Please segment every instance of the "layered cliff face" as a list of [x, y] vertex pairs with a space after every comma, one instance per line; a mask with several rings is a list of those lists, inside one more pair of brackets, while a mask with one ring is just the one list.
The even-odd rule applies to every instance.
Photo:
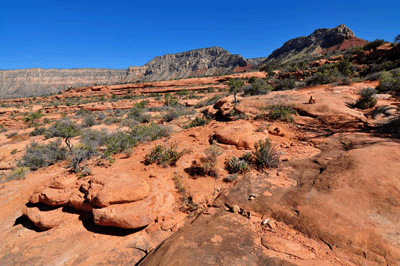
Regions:
[[76, 87], [93, 85], [98, 84], [112, 84], [129, 82], [133, 82], [139, 79], [144, 73], [144, 69], [141, 67], [131, 67], [128, 69], [90, 69], [86, 68], [80, 69], [47, 69], [47, 70], [39, 68], [15, 70], [6, 70], [0, 71], [0, 99], [6, 99], [45, 95], [57, 93], [70, 87]]
[[[344, 25], [338, 25], [340, 26], [330, 29], [323, 28], [315, 30], [310, 36], [294, 38], [284, 43], [283, 46], [273, 51], [269, 57], [262, 63], [276, 64], [283, 63], [311, 55], [322, 53], [325, 51], [338, 49], [346, 49], [357, 46], [362, 46], [368, 42], [366, 41], [355, 37], [353, 31]], [[344, 48], [340, 46], [346, 41], [346, 47]]]
[[232, 71], [238, 67], [243, 67], [247, 66], [247, 60], [240, 55], [234, 55], [219, 47], [212, 47], [208, 48], [198, 49], [175, 54], [169, 54], [156, 57], [145, 65], [147, 69], [142, 79], [145, 81], [182, 78], [185, 78], [193, 76], [199, 76], [221, 74]]
[[33, 69], [13, 70], [8, 70], [0, 71], [0, 99], [16, 98], [45, 95], [57, 93], [70, 87], [74, 87], [89, 86], [99, 84], [112, 84], [133, 82], [140, 81], [155, 81], [209, 75], [223, 74], [227, 72], [238, 71], [242, 71], [251, 66], [247, 62], [241, 55], [234, 55], [223, 49], [218, 47], [212, 47], [210, 48], [198, 49], [176, 54], [169, 54], [156, 57], [142, 67], [134, 66], [124, 69], [43, 69], [37, 68]]

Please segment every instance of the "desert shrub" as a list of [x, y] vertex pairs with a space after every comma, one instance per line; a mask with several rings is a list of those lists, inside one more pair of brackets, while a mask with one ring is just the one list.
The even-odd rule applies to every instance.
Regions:
[[292, 114], [297, 114], [297, 111], [291, 107], [290, 106], [280, 105], [275, 105], [265, 108], [269, 110], [268, 117], [273, 120], [278, 120], [288, 122], [293, 122], [293, 119]]
[[4, 127], [5, 126], [1, 124], [0, 127], [0, 133], [3, 133], [9, 131]]
[[179, 104], [178, 100], [173, 97], [173, 96], [168, 93], [167, 92], [164, 96], [164, 105], [167, 106], [175, 106], [179, 105]]
[[232, 78], [228, 81], [229, 92], [233, 94], [234, 98], [235, 106], [236, 106], [238, 102], [236, 97], [237, 93], [241, 91], [243, 87], [244, 83], [240, 79]]
[[211, 120], [206, 118], [196, 117], [195, 119], [191, 121], [186, 125], [184, 127], [185, 129], [201, 126], [207, 125]]
[[206, 174], [215, 178], [217, 178], [218, 177], [215, 166], [217, 161], [217, 157], [221, 155], [223, 152], [222, 148], [214, 144], [215, 145], [212, 145], [204, 151], [205, 155], [207, 155], [199, 160], [202, 162], [205, 174]]
[[382, 72], [379, 79], [379, 85], [376, 90], [383, 91], [394, 91], [400, 93], [400, 68], [389, 72], [387, 71], [382, 71]]
[[32, 125], [36, 120], [40, 119], [43, 115], [41, 112], [41, 110], [39, 110], [39, 111], [31, 113], [23, 117], [22, 119], [25, 123], [30, 124]]
[[16, 154], [18, 151], [17, 149], [13, 149], [10, 153], [12, 155]]
[[94, 150], [98, 149], [98, 147], [103, 146], [105, 146], [107, 138], [108, 138], [109, 134], [105, 128], [104, 128], [100, 130], [101, 131], [97, 130], [87, 129], [83, 131], [81, 136], [80, 138], [80, 142], [81, 144]]
[[296, 83], [294, 79], [278, 79], [275, 83], [275, 85], [274, 90], [281, 91], [286, 90], [290, 90], [296, 88]]
[[91, 158], [92, 156], [96, 154], [96, 150], [95, 150], [90, 147], [82, 145], [76, 145], [71, 149], [70, 154], [70, 162], [68, 166], [69, 167], [70, 167], [73, 172], [77, 173], [82, 171], [84, 167], [80, 164]]
[[308, 86], [320, 84], [328, 84], [332, 82], [331, 76], [333, 76], [328, 72], [323, 73], [321, 72], [316, 72], [315, 74], [309, 77], [305, 80], [306, 85]]
[[113, 113], [113, 116], [116, 117], [122, 117], [127, 111], [120, 109], [115, 109]]
[[136, 125], [130, 128], [129, 133], [135, 141], [140, 142], [147, 141], [151, 141], [155, 140], [159, 138], [166, 137], [170, 135], [171, 129], [170, 127], [157, 124], [153, 123], [148, 124]]
[[136, 145], [137, 141], [137, 140], [132, 137], [132, 135], [126, 132], [121, 131], [117, 131], [108, 135], [105, 141], [105, 145], [107, 146], [105, 153], [106, 156], [122, 152], [132, 148], [132, 147]]
[[146, 113], [144, 113], [142, 105], [139, 104], [130, 109], [130, 110], [127, 117], [130, 118], [134, 119], [140, 123], [146, 123], [150, 122], [151, 118], [151, 115]]
[[20, 180], [25, 178], [25, 174], [29, 172], [30, 171], [29, 167], [16, 167], [10, 174], [6, 176], [5, 181], [7, 182], [13, 180]]
[[177, 91], [175, 94], [179, 96], [185, 96], [189, 95], [189, 90], [185, 89], [183, 90]]
[[264, 79], [256, 79], [256, 80], [249, 84], [250, 85], [245, 86], [243, 90], [244, 96], [264, 95], [269, 93], [273, 88], [270, 86], [268, 84]]
[[349, 77], [352, 73], [352, 65], [348, 58], [342, 58], [340, 62], [338, 64], [338, 71], [343, 75], [346, 77]]
[[121, 122], [121, 119], [116, 117], [106, 117], [108, 118], [104, 119], [104, 124], [109, 125]]
[[82, 108], [78, 109], [80, 110], [75, 111], [75, 115], [79, 117], [89, 115], [90, 113], [90, 111], [89, 110], [85, 110]]
[[29, 133], [30, 136], [33, 136], [44, 135], [46, 131], [46, 128], [42, 127], [35, 127], [34, 130]]
[[280, 154], [277, 149], [277, 146], [272, 144], [268, 138], [266, 138], [265, 141], [260, 140], [254, 144], [254, 146], [255, 150], [253, 151], [254, 161], [257, 167], [261, 169], [266, 168], [271, 168], [276, 167], [279, 165], [280, 161]]
[[97, 119], [100, 121], [104, 120], [106, 117], [105, 113], [103, 112], [99, 112], [97, 115]]
[[188, 109], [184, 107], [177, 107], [169, 109], [166, 113], [163, 114], [162, 119], [163, 121], [168, 122], [172, 121], [174, 119], [179, 117], [183, 115], [189, 114], [194, 112], [194, 110], [192, 109]]
[[8, 134], [6, 134], [7, 139], [8, 138], [12, 138], [18, 135], [18, 132], [11, 132]]
[[210, 105], [213, 105], [224, 96], [222, 95], [214, 95], [214, 96], [198, 103], [195, 106], [195, 108], [199, 108]]
[[258, 80], [258, 78], [254, 76], [253, 76], [248, 79], [248, 83], [251, 84]]
[[82, 127], [91, 127], [95, 125], [96, 123], [96, 119], [93, 114], [86, 116], [84, 116], [82, 123]]
[[190, 151], [185, 149], [179, 152], [178, 153], [177, 148], [176, 144], [175, 144], [168, 147], [165, 147], [161, 145], [157, 145], [145, 156], [144, 163], [147, 165], [154, 163], [156, 163], [165, 167], [171, 166], [175, 166], [177, 161], [185, 154], [190, 153]]
[[386, 43], [383, 39], [377, 39], [372, 42], [370, 42], [364, 45], [363, 50], [366, 51], [373, 49], [375, 49], [380, 46]]
[[180, 194], [181, 194], [182, 200], [182, 206], [180, 207], [180, 211], [191, 214], [191, 213], [195, 212], [198, 208], [198, 204], [197, 204], [193, 201], [192, 197], [187, 191], [182, 182], [182, 178], [176, 174], [175, 174], [173, 178], [175, 185], [175, 186]]
[[26, 153], [22, 159], [22, 160], [18, 162], [18, 166], [24, 167], [28, 167], [32, 170], [36, 170], [40, 168], [48, 166], [65, 159], [67, 154], [67, 150], [61, 145], [62, 141], [58, 138], [57, 140], [46, 145], [40, 145], [36, 142], [32, 141], [30, 145], [26, 149]]
[[226, 167], [229, 173], [233, 174], [236, 173], [242, 174], [248, 171], [249, 169], [249, 165], [247, 161], [243, 159], [238, 159], [237, 157], [233, 156], [233, 157], [229, 159], [226, 163]]
[[360, 109], [366, 109], [371, 108], [375, 106], [377, 102], [377, 100], [375, 97], [375, 96], [377, 92], [375, 89], [371, 88], [364, 88], [366, 89], [362, 89], [358, 94], [360, 95], [360, 98], [356, 101], [355, 106], [356, 107]]
[[62, 120], [58, 120], [48, 128], [45, 132], [45, 136], [46, 138], [59, 137], [63, 138], [68, 148], [71, 149], [72, 147], [70, 141], [71, 138], [75, 137], [80, 135], [81, 133], [78, 126], [75, 123], [68, 119], [64, 119]]

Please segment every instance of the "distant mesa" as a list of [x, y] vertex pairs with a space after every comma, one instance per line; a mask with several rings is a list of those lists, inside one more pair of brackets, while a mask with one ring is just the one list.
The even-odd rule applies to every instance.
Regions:
[[221, 47], [212, 47], [192, 50], [180, 53], [157, 56], [143, 66], [131, 66], [127, 69], [102, 69], [98, 68], [64, 69], [42, 69], [38, 68], [15, 70], [0, 70], [0, 98], [5, 99], [47, 95], [58, 93], [71, 87], [79, 87], [99, 85], [121, 84], [132, 83], [140, 81], [155, 81], [214, 75], [222, 75], [227, 73], [244, 72], [263, 64], [279, 64], [302, 58], [311, 55], [322, 54], [334, 50], [347, 49], [356, 46], [363, 46], [367, 41], [357, 38], [352, 31], [344, 25], [331, 29], [317, 29], [309, 36], [295, 38], [285, 42], [283, 46], [273, 51], [271, 56], [247, 59], [240, 55], [231, 53]]

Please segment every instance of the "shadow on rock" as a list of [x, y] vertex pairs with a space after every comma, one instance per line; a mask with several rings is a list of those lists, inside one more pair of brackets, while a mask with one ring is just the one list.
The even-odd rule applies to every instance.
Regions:
[[126, 236], [140, 231], [144, 229], [145, 227], [140, 228], [136, 229], [124, 229], [116, 227], [110, 226], [104, 226], [96, 225], [93, 220], [93, 215], [90, 213], [81, 213], [79, 219], [80, 220], [82, 221], [82, 225], [89, 231], [95, 233], [107, 235], [118, 236]]

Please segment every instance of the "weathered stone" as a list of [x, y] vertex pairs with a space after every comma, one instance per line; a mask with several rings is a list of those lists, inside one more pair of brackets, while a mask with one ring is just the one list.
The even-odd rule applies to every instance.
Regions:
[[129, 175], [120, 173], [112, 177], [109, 177], [100, 181], [99, 179], [92, 179], [92, 186], [98, 182], [103, 183], [103, 187], [97, 192], [96, 196], [93, 200], [93, 204], [98, 207], [105, 207], [114, 204], [118, 204], [132, 202], [140, 200], [146, 198], [149, 194], [150, 188], [146, 181], [138, 177], [134, 177]]

